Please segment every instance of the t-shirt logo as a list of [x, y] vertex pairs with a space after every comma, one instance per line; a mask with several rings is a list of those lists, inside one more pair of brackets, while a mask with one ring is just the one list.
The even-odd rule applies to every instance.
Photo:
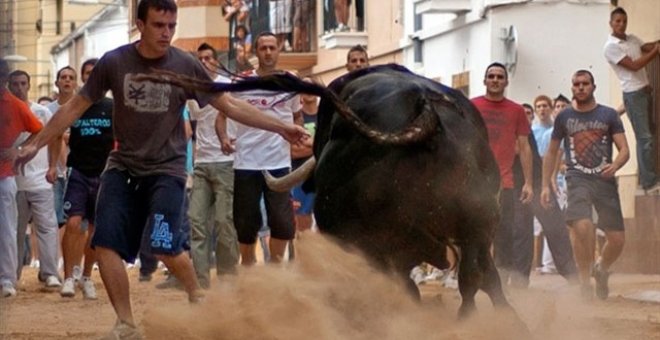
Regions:
[[138, 82], [133, 80], [134, 75], [130, 73], [127, 73], [124, 78], [124, 105], [138, 112], [144, 112], [159, 113], [167, 111], [169, 107], [169, 100], [172, 90], [171, 86], [168, 84], [160, 84], [147, 81], [142, 81]]

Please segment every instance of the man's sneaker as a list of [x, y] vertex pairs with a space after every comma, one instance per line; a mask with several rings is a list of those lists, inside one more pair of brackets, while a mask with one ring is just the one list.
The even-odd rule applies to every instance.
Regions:
[[175, 288], [181, 290], [183, 290], [183, 285], [178, 281], [174, 275], [169, 275], [164, 281], [154, 286], [158, 289], [166, 289]]
[[594, 277], [596, 284], [596, 295], [599, 299], [603, 300], [607, 299], [609, 294], [608, 281], [609, 275], [610, 273], [601, 269], [600, 264], [595, 264], [592, 270], [592, 277]]
[[152, 280], [152, 274], [146, 274], [140, 273], [138, 278], [139, 282], [148, 282]]
[[13, 284], [9, 282], [6, 282], [2, 284], [2, 290], [1, 288], [3, 298], [7, 298], [16, 296], [17, 292]]
[[97, 299], [97, 295], [94, 282], [89, 278], [87, 277], [82, 277], [82, 279], [80, 282], [80, 286], [82, 290], [83, 296], [84, 299], [89, 300], [95, 300]]
[[45, 285], [48, 288], [57, 288], [62, 286], [62, 285], [58, 277], [54, 275], [50, 275], [46, 278]]
[[63, 297], [74, 297], [75, 295], [75, 282], [73, 278], [66, 278], [64, 281], [60, 294]]
[[120, 321], [117, 321], [111, 332], [105, 336], [100, 339], [104, 340], [141, 340], [142, 336], [136, 327]]
[[72, 276], [76, 282], [80, 281], [80, 280], [82, 276], [82, 269], [80, 266], [76, 265], [73, 268], [72, 272]]

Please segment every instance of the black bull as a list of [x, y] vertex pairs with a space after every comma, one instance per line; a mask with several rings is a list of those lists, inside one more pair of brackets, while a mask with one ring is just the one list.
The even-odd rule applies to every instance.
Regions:
[[408, 281], [410, 288], [418, 291], [407, 275], [413, 267], [422, 262], [427, 262], [439, 268], [448, 268], [446, 250], [448, 246], [459, 250], [458, 280], [462, 301], [458, 316], [465, 316], [475, 309], [474, 295], [480, 288], [486, 292], [495, 306], [510, 307], [503, 294], [499, 277], [490, 253], [494, 230], [499, 220], [499, 175], [496, 163], [489, 147], [485, 125], [476, 108], [459, 92], [423, 77], [417, 76], [400, 66], [384, 65], [353, 72], [334, 81], [327, 90], [281, 75], [255, 80], [246, 80], [233, 85], [210, 84], [171, 74], [145, 78], [173, 83], [183, 87], [213, 91], [237, 91], [256, 88], [307, 92], [322, 96], [314, 144], [314, 155], [318, 161], [312, 177], [305, 184], [305, 188], [316, 192], [314, 211], [320, 230], [360, 249], [382, 270], [393, 270]]

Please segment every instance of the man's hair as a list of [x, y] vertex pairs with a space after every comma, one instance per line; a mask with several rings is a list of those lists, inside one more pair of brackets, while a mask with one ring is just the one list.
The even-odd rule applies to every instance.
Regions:
[[263, 37], [271, 36], [276, 38], [276, 35], [273, 33], [269, 31], [264, 31], [260, 33], [259, 33], [254, 41], [255, 49], [255, 50], [258, 49], [259, 40]]
[[9, 74], [9, 79], [20, 76], [26, 76], [28, 84], [30, 84], [31, 77], [30, 76], [26, 71], [22, 70], [15, 70]]
[[494, 67], [502, 68], [504, 71], [505, 79], [508, 79], [508, 73], [507, 69], [505, 65], [499, 62], [494, 62], [487, 66], [484, 74], [484, 78], [486, 78], [489, 70]]
[[38, 98], [37, 103], [38, 103], [44, 100], [49, 100], [47, 101], [52, 102], [54, 101], [53, 98], [52, 98], [48, 96], [43, 96]]
[[7, 76], [9, 72], [9, 66], [6, 60], [3, 59], [5, 58], [0, 58], [0, 76]]
[[208, 50], [212, 51], [213, 57], [215, 59], [219, 58], [218, 57], [216, 49], [209, 44], [205, 42], [201, 43], [197, 49], [197, 52], [202, 52], [200, 51]]
[[358, 44], [350, 48], [346, 56], [348, 63], [351, 53], [356, 52], [360, 52], [364, 54], [367, 59], [368, 59], [368, 53], [366, 47], [362, 45]]
[[99, 59], [97, 58], [92, 58], [85, 60], [82, 64], [80, 72], [82, 78], [85, 69], [88, 65], [95, 66]]
[[627, 16], [627, 14], [625, 10], [621, 7], [617, 7], [611, 12], [610, 16], [610, 20], [612, 20], [615, 15], [622, 15]]
[[540, 95], [536, 97], [533, 102], [534, 106], [536, 106], [536, 103], [540, 101], [544, 101], [548, 103], [548, 105], [552, 107], [553, 105], [553, 100], [549, 97], [545, 95]]
[[141, 0], [138, 5], [137, 12], [137, 19], [145, 22], [146, 20], [148, 11], [150, 8], [159, 11], [163, 11], [168, 12], [177, 13], [177, 6], [174, 0]]
[[528, 103], [524, 103], [521, 105], [525, 108], [529, 109], [533, 112], [534, 112], [534, 108]]
[[574, 73], [573, 77], [585, 75], [588, 75], [591, 81], [592, 85], [595, 85], [595, 80], [593, 74], [589, 71], [584, 69], [580, 69]]
[[73, 72], [75, 76], [76, 72], [74, 68], [70, 66], [67, 66], [63, 67], [57, 71], [55, 81], [57, 81], [58, 80], [60, 76], [63, 71], [68, 69], [69, 70], [73, 71]]
[[555, 105], [557, 101], [560, 101], [566, 103], [566, 104], [570, 104], [571, 102], [569, 99], [562, 94], [560, 93], [554, 100]]

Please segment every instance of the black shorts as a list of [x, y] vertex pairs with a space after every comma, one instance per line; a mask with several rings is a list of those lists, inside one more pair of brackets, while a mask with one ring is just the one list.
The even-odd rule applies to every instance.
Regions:
[[568, 204], [566, 211], [566, 220], [569, 225], [574, 221], [585, 219], [592, 220], [592, 206], [598, 214], [598, 228], [605, 231], [624, 231], [624, 224], [616, 182], [613, 180], [604, 180], [597, 178], [592, 179], [576, 176], [566, 177], [567, 185]]
[[[289, 192], [280, 193], [272, 191], [267, 187], [263, 176], [260, 170], [235, 170], [234, 185], [233, 216], [239, 243], [246, 244], [252, 244], [256, 242], [258, 232], [262, 225], [262, 215], [260, 209], [260, 201], [263, 196], [267, 214], [267, 224], [271, 230], [271, 237], [282, 240], [292, 240], [295, 235], [295, 221], [292, 202]], [[278, 177], [288, 174], [289, 168], [268, 170], [273, 176]]]
[[102, 175], [97, 204], [96, 228], [92, 241], [92, 245], [113, 249], [127, 262], [133, 262], [139, 251], [143, 232], [149, 235], [148, 241], [143, 245], [149, 247], [148, 252], [157, 255], [177, 255], [184, 251], [189, 236], [184, 224], [185, 213], [184, 208], [185, 182], [183, 178], [166, 175], [159, 175], [140, 177], [131, 176], [128, 172], [115, 169], [109, 169]]
[[89, 177], [74, 168], [71, 168], [67, 182], [63, 206], [65, 217], [79, 216], [93, 222], [95, 219], [95, 210], [98, 191], [100, 181], [100, 177]]

